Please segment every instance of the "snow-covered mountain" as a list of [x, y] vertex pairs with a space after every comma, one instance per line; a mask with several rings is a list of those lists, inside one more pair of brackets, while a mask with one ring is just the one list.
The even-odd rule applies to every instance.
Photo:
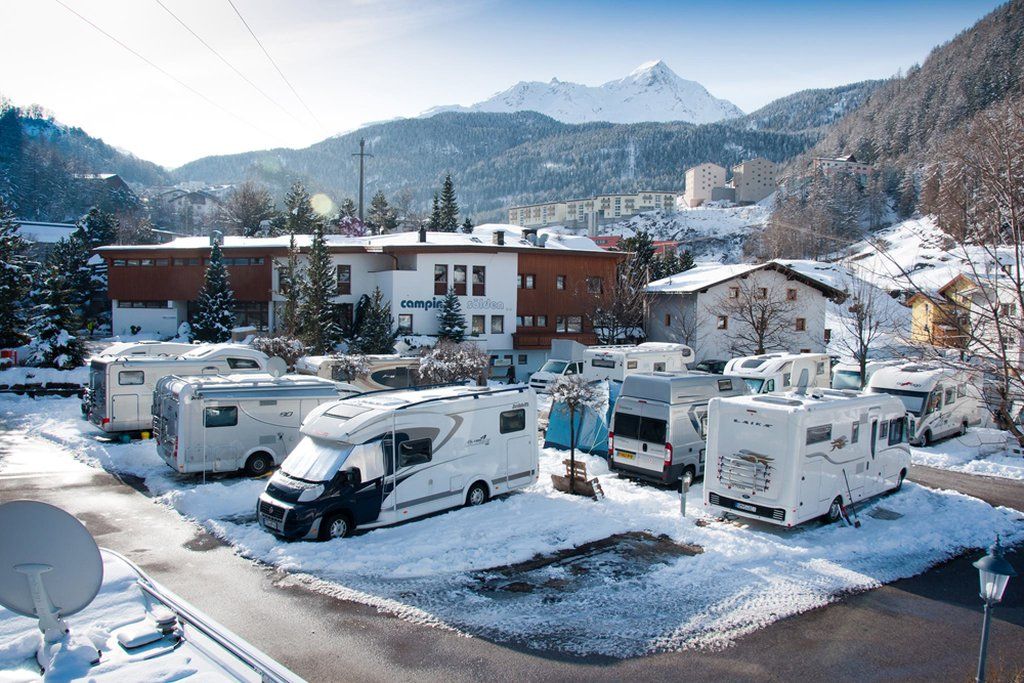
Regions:
[[681, 78], [661, 60], [643, 64], [625, 77], [599, 86], [590, 86], [553, 79], [548, 83], [523, 81], [483, 101], [467, 107], [459, 105], [439, 106], [428, 110], [420, 116], [430, 116], [445, 111], [510, 113], [520, 111], [535, 111], [566, 123], [582, 123], [596, 121], [619, 123], [635, 123], [649, 121], [684, 121], [694, 123], [709, 123], [742, 116], [743, 112], [729, 101], [715, 98], [699, 83]]

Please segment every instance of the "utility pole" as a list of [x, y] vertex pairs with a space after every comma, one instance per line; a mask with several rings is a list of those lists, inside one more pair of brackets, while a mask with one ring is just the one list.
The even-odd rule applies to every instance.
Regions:
[[365, 157], [371, 157], [374, 155], [365, 153], [365, 139], [360, 137], [359, 146], [359, 152], [351, 155], [359, 157], [359, 176], [358, 199], [358, 217], [361, 224], [363, 222], [364, 214], [364, 161]]

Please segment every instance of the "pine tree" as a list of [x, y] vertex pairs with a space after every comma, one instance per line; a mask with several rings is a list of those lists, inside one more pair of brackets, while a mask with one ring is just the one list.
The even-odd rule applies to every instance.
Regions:
[[[69, 238], [59, 240], [51, 249], [47, 261], [59, 268], [69, 289], [69, 302], [75, 314], [83, 318], [88, 317], [94, 289], [94, 273], [88, 262], [89, 252], [81, 232], [75, 232]], [[105, 281], [102, 286], [105, 290]]]
[[298, 263], [299, 253], [294, 234], [292, 232], [289, 236], [289, 248], [286, 266], [279, 273], [279, 288], [285, 296], [282, 319], [282, 326], [285, 333], [290, 337], [295, 337], [299, 334], [300, 324], [299, 311], [300, 309], [304, 278]]
[[899, 194], [896, 208], [899, 218], [904, 219], [909, 218], [913, 213], [918, 201], [918, 195], [913, 172], [908, 170], [904, 172], [898, 189]]
[[620, 244], [619, 248], [632, 254], [627, 268], [632, 272], [639, 274], [646, 273], [650, 274], [656, 271], [657, 266], [654, 262], [655, 258], [655, 248], [649, 231], [644, 228], [639, 228], [633, 236], [623, 239]]
[[459, 210], [451, 174], [447, 174], [442, 186], [439, 211], [439, 230], [447, 232], [456, 232], [459, 227], [458, 216]]
[[437, 314], [439, 325], [439, 339], [446, 340], [456, 343], [460, 343], [465, 340], [466, 326], [466, 321], [461, 308], [461, 304], [453, 289], [450, 288], [442, 301]]
[[70, 369], [83, 365], [86, 351], [82, 340], [74, 335], [79, 326], [80, 320], [74, 309], [75, 296], [70, 283], [58, 262], [51, 261], [44, 267], [41, 285], [32, 295], [36, 303], [33, 309], [32, 347], [29, 362], [35, 366], [62, 369]]
[[76, 234], [82, 238], [87, 248], [91, 250], [97, 247], [113, 244], [117, 239], [119, 222], [116, 216], [93, 207], [76, 222]]
[[340, 337], [333, 300], [337, 293], [337, 282], [335, 270], [325, 242], [323, 221], [318, 221], [314, 226], [300, 308], [301, 328], [300, 337], [313, 354], [325, 355], [332, 352]]
[[377, 286], [371, 296], [361, 303], [362, 313], [359, 328], [355, 337], [350, 345], [349, 353], [376, 354], [383, 354], [394, 353], [394, 346], [397, 335], [391, 310], [390, 303], [384, 300], [381, 290]]
[[472, 234], [474, 227], [474, 225], [470, 217], [467, 216], [464, 221], [462, 225], [462, 232], [466, 234]]
[[312, 206], [310, 196], [301, 181], [294, 181], [285, 198], [285, 231], [299, 235], [311, 234], [318, 221], [318, 217]]
[[398, 222], [394, 211], [389, 204], [382, 190], [378, 191], [374, 196], [371, 201], [369, 214], [367, 220], [367, 224], [374, 234], [383, 234], [393, 232], [398, 226]]
[[212, 342], [224, 342], [230, 340], [232, 329], [235, 325], [234, 300], [220, 244], [215, 242], [212, 247], [203, 287], [197, 299], [198, 311], [191, 329], [193, 341]]
[[679, 270], [676, 272], [683, 272], [695, 267], [695, 262], [693, 256], [689, 251], [684, 251], [678, 254], [678, 264]]
[[28, 338], [25, 334], [26, 322], [24, 313], [26, 296], [29, 290], [31, 279], [29, 270], [33, 268], [26, 255], [28, 244], [21, 236], [13, 213], [0, 196], [0, 347], [6, 348], [23, 345]]
[[346, 197], [341, 203], [339, 207], [338, 218], [357, 218], [357, 208], [354, 202], [351, 198]]
[[430, 231], [439, 231], [441, 228], [441, 212], [438, 194], [436, 192], [433, 197], [433, 201], [431, 213], [428, 222], [427, 229]]

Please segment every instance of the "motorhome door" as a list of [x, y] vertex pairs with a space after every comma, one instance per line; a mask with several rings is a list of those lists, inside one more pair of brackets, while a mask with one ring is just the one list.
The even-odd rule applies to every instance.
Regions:
[[506, 450], [506, 461], [507, 483], [509, 487], [517, 486], [529, 480], [535, 466], [534, 450], [536, 443], [527, 432], [527, 420], [525, 407], [501, 412], [499, 418], [499, 431], [501, 435], [508, 435]]
[[135, 422], [139, 420], [139, 399], [137, 394], [114, 394], [111, 399], [111, 421], [115, 423], [123, 421]]

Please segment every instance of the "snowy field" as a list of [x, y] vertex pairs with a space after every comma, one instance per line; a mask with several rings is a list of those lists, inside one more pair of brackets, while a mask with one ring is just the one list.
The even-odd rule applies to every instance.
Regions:
[[953, 437], [927, 448], [912, 448], [912, 463], [921, 465], [971, 474], [1006, 478], [1024, 481], [1024, 458], [1009, 453], [1006, 448], [1007, 440], [1007, 433], [1000, 430], [988, 428], [971, 428], [966, 435]]
[[966, 549], [987, 546], [998, 532], [1008, 543], [1024, 541], [1024, 515], [953, 492], [937, 492], [908, 483], [902, 492], [880, 499], [861, 510], [862, 528], [811, 525], [797, 531], [761, 525], [718, 521], [703, 514], [701, 485], [689, 491], [687, 518], [680, 517], [678, 494], [609, 476], [604, 461], [584, 455], [590, 474], [600, 476], [607, 498], [598, 502], [553, 492], [549, 475], [561, 470], [565, 451], [545, 450], [540, 481], [524, 491], [477, 508], [461, 509], [399, 526], [324, 543], [282, 542], [261, 530], [255, 522], [255, 504], [266, 481], [235, 478], [199, 479], [177, 475], [157, 457], [153, 443], [105, 444], [80, 416], [76, 399], [2, 398], [0, 413], [6, 423], [27, 425], [31, 433], [89, 464], [142, 478], [157, 500], [227, 541], [242, 555], [289, 571], [316, 590], [374, 606], [405, 619], [544, 650], [625, 657], [666, 650], [724, 647], [736, 638], [785, 617], [827, 604], [843, 595], [916, 574]]

